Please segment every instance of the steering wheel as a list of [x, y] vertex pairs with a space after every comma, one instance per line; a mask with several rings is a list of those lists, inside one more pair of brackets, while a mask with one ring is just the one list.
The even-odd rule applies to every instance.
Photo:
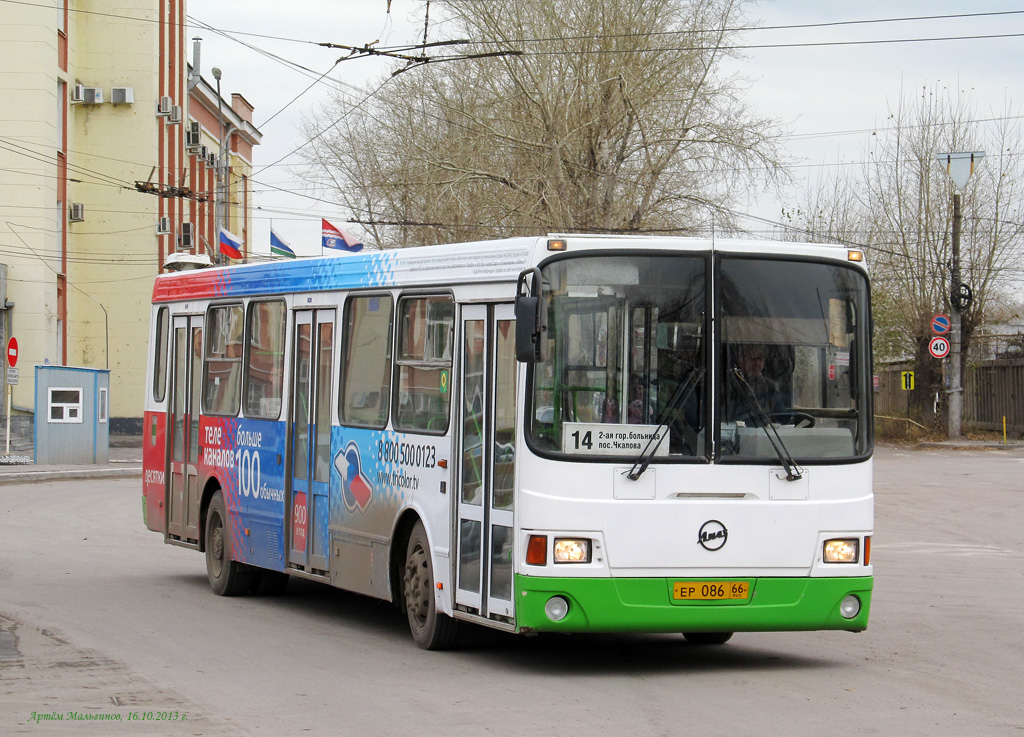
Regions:
[[812, 415], [808, 413], [800, 411], [787, 411], [770, 414], [769, 419], [773, 422], [779, 421], [782, 424], [791, 424], [797, 428], [811, 428], [815, 426], [816, 418]]

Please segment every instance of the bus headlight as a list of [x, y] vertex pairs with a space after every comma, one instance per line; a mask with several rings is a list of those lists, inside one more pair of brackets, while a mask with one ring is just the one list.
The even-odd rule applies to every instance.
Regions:
[[591, 541], [588, 539], [577, 539], [558, 538], [554, 539], [553, 556], [554, 563], [589, 563], [591, 559]]
[[823, 560], [826, 563], [855, 564], [859, 562], [859, 539], [855, 538], [843, 538], [841, 539], [833, 539], [825, 541]]

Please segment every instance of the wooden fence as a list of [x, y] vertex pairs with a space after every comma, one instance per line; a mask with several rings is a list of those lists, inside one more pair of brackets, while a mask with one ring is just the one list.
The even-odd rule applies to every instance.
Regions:
[[[968, 364], [964, 377], [963, 423], [966, 427], [1002, 432], [1005, 417], [1007, 433], [1024, 434], [1024, 358], [980, 361]], [[879, 378], [879, 387], [874, 396], [876, 415], [895, 417], [908, 417], [908, 393], [902, 389], [901, 377], [903, 371], [912, 370], [912, 366], [908, 364], [877, 367], [876, 374]], [[944, 411], [947, 396], [943, 392], [940, 396], [940, 411]]]

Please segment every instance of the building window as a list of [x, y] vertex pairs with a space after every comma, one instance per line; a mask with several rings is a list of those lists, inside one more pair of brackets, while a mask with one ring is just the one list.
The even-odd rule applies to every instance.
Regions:
[[53, 423], [82, 423], [82, 388], [50, 387], [48, 398], [48, 422]]

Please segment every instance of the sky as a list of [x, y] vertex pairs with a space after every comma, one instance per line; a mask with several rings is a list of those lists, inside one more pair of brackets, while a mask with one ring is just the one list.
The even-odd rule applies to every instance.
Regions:
[[[902, 93], [925, 87], [956, 87], [971, 94], [979, 119], [1000, 115], [1009, 101], [1017, 113], [1024, 100], [1021, 59], [1024, 48], [1024, 1], [979, 0], [975, 2], [886, 0], [847, 3], [800, 0], [762, 0], [751, 5], [749, 17], [765, 29], [743, 32], [744, 55], [728, 69], [748, 80], [747, 100], [758, 113], [778, 120], [788, 133], [784, 141], [797, 182], [862, 161], [873, 129], [885, 126], [889, 107]], [[304, 188], [299, 158], [291, 153], [306, 140], [299, 127], [329, 96], [334, 83], [310, 84], [347, 52], [315, 45], [324, 42], [354, 46], [392, 46], [422, 40], [424, 4], [413, 0], [292, 0], [285, 3], [263, 0], [189, 0], [190, 37], [202, 37], [201, 73], [210, 82], [214, 65], [222, 69], [222, 94], [240, 93], [255, 106], [254, 121], [264, 137], [254, 156], [254, 213], [251, 249], [257, 254], [269, 254], [270, 225], [301, 255], [320, 255], [320, 217], [361, 237], [360, 227], [346, 222], [353, 214], [335, 205], [280, 190], [332, 198]], [[339, 83], [364, 90], [393, 69], [393, 61], [373, 57], [340, 62], [328, 75]], [[763, 219], [778, 220], [787, 193], [763, 192], [739, 209]], [[759, 218], [742, 221], [753, 232], [769, 227]], [[443, 30], [432, 26], [430, 40], [438, 40]], [[969, 13], [976, 17], [930, 18]]]

